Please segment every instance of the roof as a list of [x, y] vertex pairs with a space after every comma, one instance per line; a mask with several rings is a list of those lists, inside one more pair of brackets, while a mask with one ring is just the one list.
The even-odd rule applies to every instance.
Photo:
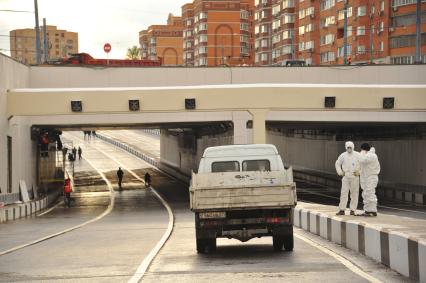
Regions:
[[277, 155], [278, 152], [275, 146], [271, 144], [250, 144], [248, 145], [229, 145], [223, 146], [209, 147], [204, 151], [203, 158], [220, 157], [250, 156], [257, 155], [263, 156], [268, 155]]

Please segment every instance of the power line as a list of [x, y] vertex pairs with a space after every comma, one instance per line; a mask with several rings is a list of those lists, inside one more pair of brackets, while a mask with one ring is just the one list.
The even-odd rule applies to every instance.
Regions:
[[0, 9], [0, 12], [9, 12], [24, 13], [34, 13], [34, 11], [18, 10], [4, 9]]

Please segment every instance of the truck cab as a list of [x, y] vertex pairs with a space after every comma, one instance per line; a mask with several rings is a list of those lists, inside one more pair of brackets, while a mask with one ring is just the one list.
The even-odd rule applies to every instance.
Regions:
[[190, 189], [190, 203], [191, 209], [195, 214], [195, 218], [197, 249], [198, 253], [211, 252], [216, 250], [216, 238], [233, 238], [244, 242], [256, 237], [272, 236], [274, 250], [281, 251], [283, 247], [287, 250], [293, 250], [293, 220], [292, 209], [296, 204], [296, 186], [293, 181], [292, 168], [286, 169], [278, 152], [274, 145], [262, 144], [254, 145], [236, 145], [212, 147], [206, 149], [200, 161], [198, 172], [192, 174]]

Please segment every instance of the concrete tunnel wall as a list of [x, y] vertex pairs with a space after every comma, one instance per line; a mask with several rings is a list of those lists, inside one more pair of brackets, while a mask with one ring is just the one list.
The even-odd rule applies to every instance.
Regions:
[[[390, 183], [407, 184], [417, 186], [426, 186], [426, 146], [426, 139], [409, 140], [396, 138], [393, 140], [375, 140], [370, 143], [375, 147], [381, 166], [381, 172], [378, 178], [383, 182]], [[335, 175], [335, 162], [338, 157], [344, 150], [344, 145], [345, 141], [311, 139], [298, 137], [288, 137], [281, 132], [268, 130], [267, 135], [267, 142], [276, 145], [286, 164], [301, 168], [320, 171]], [[363, 142], [371, 142], [366, 141], [354, 141], [356, 150], [360, 150], [360, 146]]]

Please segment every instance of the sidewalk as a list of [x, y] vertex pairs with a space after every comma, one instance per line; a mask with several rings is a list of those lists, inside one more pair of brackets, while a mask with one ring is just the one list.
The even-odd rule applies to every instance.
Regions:
[[377, 217], [345, 216], [335, 216], [336, 211], [336, 207], [332, 206], [299, 202], [294, 212], [294, 225], [298, 227], [367, 256], [381, 263], [414, 280], [422, 282], [426, 282], [426, 219], [419, 219], [390, 215], [379, 214]]

